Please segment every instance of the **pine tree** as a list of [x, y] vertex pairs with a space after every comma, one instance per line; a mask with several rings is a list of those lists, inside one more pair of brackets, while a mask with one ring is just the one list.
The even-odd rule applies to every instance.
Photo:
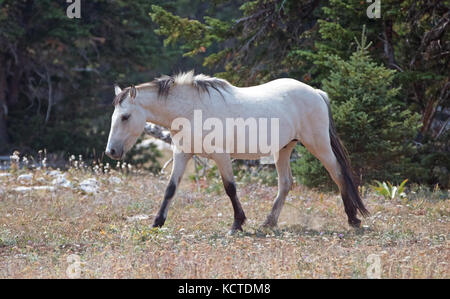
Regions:
[[[366, 182], [375, 179], [397, 181], [401, 180], [405, 174], [407, 168], [414, 167], [411, 158], [415, 151], [411, 141], [418, 128], [419, 116], [408, 111], [398, 98], [400, 88], [393, 85], [395, 71], [375, 63], [368, 53], [369, 45], [366, 41], [365, 30], [356, 50], [347, 61], [336, 55], [329, 57], [333, 63], [333, 68], [328, 78], [322, 81], [322, 89], [328, 93], [330, 99], [333, 116], [338, 133], [349, 153], [356, 175]], [[300, 181], [309, 186], [330, 185], [331, 181], [322, 165], [304, 147], [298, 147], [300, 158], [293, 164], [293, 171]]]
[[[262, 83], [281, 77], [292, 77], [319, 88], [342, 61], [356, 63], [352, 57], [356, 45], [354, 37], [359, 35], [362, 23], [366, 25], [367, 38], [375, 44], [364, 51], [376, 66], [384, 65], [386, 70], [396, 70], [385, 77], [389, 81], [380, 83], [382, 87], [388, 82], [394, 90], [388, 95], [392, 102], [391, 124], [404, 122], [413, 111], [422, 114], [420, 134], [408, 134], [411, 138], [403, 141], [409, 146], [413, 137], [424, 145], [412, 158], [409, 148], [404, 155], [416, 163], [401, 164], [406, 161], [395, 157], [391, 164], [400, 163], [394, 176], [407, 177], [422, 183], [449, 185], [449, 172], [445, 157], [448, 156], [448, 142], [440, 129], [432, 128], [433, 119], [446, 117], [444, 112], [448, 107], [449, 80], [448, 69], [450, 55], [448, 39], [449, 1], [383, 0], [380, 19], [370, 19], [366, 13], [369, 4], [365, 1], [355, 0], [332, 0], [326, 1], [304, 0], [255, 0], [245, 2], [240, 8], [243, 16], [236, 20], [221, 20], [219, 25], [212, 23], [214, 19], [183, 19], [182, 27], [178, 25], [181, 18], [164, 10], [156, 10], [151, 14], [155, 22], [165, 27], [159, 33], [170, 38], [171, 42], [181, 42], [190, 56], [199, 53], [203, 58], [204, 65], [214, 70], [225, 69], [216, 75], [229, 80], [234, 85], [247, 86]], [[363, 117], [367, 110], [355, 104], [353, 108], [356, 114], [348, 117]], [[365, 78], [372, 69], [365, 68], [358, 76]], [[371, 169], [361, 169], [361, 174], [369, 178]], [[303, 165], [313, 171], [317, 170], [314, 165]], [[393, 153], [401, 154], [397, 148], [392, 148]], [[380, 171], [375, 170], [373, 177], [380, 175]], [[417, 128], [415, 123], [410, 129]], [[161, 16], [171, 21], [164, 21]], [[371, 80], [381, 80], [375, 77]]]

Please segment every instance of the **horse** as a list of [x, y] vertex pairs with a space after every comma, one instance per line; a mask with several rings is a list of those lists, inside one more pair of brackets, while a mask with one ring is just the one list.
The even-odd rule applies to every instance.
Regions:
[[358, 193], [358, 184], [354, 177], [348, 154], [337, 134], [332, 117], [329, 99], [327, 93], [291, 78], [280, 78], [261, 85], [246, 87], [237, 87], [222, 79], [201, 74], [195, 75], [192, 71], [172, 76], [164, 76], [136, 86], [132, 85], [122, 90], [119, 86], [115, 85], [114, 111], [112, 115], [110, 132], [105, 153], [112, 159], [122, 159], [127, 151], [133, 146], [148, 122], [168, 128], [172, 137], [181, 132], [181, 126], [172, 125], [179, 119], [185, 119], [192, 123], [196, 121], [194, 116], [199, 110], [207, 118], [213, 118], [224, 122], [230, 118], [250, 119], [249, 118], [279, 119], [279, 131], [274, 133], [271, 129], [266, 138], [279, 141], [276, 149], [268, 153], [260, 150], [248, 151], [247, 143], [251, 137], [247, 135], [234, 136], [232, 141], [245, 144], [244, 151], [237, 151], [226, 142], [215, 142], [214, 149], [194, 149], [194, 143], [200, 144], [206, 137], [194, 133], [191, 140], [183, 140], [183, 146], [175, 145], [171, 175], [159, 210], [154, 219], [153, 227], [162, 227], [167, 217], [169, 207], [174, 197], [188, 162], [194, 154], [211, 159], [215, 162], [220, 173], [225, 191], [231, 201], [234, 213], [234, 219], [230, 232], [242, 231], [246, 216], [237, 195], [235, 182], [232, 169], [232, 159], [258, 159], [266, 155], [273, 155], [278, 176], [278, 192], [271, 210], [262, 226], [269, 228], [275, 227], [286, 198], [293, 185], [293, 180], [290, 165], [290, 156], [298, 141], [323, 164], [340, 191], [349, 225], [356, 228], [361, 226], [361, 220], [357, 218], [358, 210], [363, 217], [369, 215]]

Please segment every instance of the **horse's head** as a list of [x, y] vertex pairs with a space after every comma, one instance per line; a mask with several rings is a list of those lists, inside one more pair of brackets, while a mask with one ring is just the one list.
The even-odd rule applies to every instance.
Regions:
[[137, 92], [136, 87], [132, 86], [121, 90], [119, 86], [115, 86], [115, 91], [116, 97], [114, 101], [115, 109], [112, 118], [111, 125], [107, 147], [105, 153], [113, 159], [122, 159], [126, 153], [133, 146], [145, 127], [146, 119], [144, 109], [139, 104], [137, 98]]

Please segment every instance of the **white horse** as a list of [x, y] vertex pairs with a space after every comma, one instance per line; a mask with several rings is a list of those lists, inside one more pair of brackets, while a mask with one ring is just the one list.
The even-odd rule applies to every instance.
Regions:
[[[194, 111], [201, 111], [203, 118], [215, 118], [225, 122], [227, 118], [254, 118], [279, 119], [279, 136], [267, 136], [271, 140], [278, 139], [279, 146], [273, 154], [278, 174], [278, 193], [271, 211], [263, 225], [267, 227], [276, 226], [282, 207], [293, 182], [290, 166], [290, 154], [299, 140], [315, 157], [321, 161], [340, 190], [349, 224], [358, 228], [361, 222], [357, 217], [357, 211], [366, 216], [368, 212], [360, 198], [347, 154], [336, 133], [331, 115], [328, 97], [326, 93], [293, 79], [279, 79], [257, 86], [242, 88], [236, 87], [222, 79], [200, 75], [194, 76], [193, 71], [170, 77], [165, 76], [137, 86], [126, 87], [123, 91], [117, 85], [115, 89], [114, 110], [106, 152], [108, 156], [114, 159], [121, 159], [134, 144], [144, 129], [146, 121], [168, 128], [173, 136], [180, 132], [180, 127], [173, 127], [173, 122], [181, 118], [189, 120], [194, 123]], [[241, 230], [246, 217], [237, 196], [232, 168], [231, 159], [257, 159], [268, 153], [256, 152], [240, 152], [215, 149], [214, 152], [203, 150], [194, 154], [209, 158], [215, 161], [222, 178], [226, 193], [230, 197], [234, 211], [234, 222], [230, 232]], [[173, 155], [173, 168], [161, 207], [154, 221], [153, 227], [162, 227], [167, 217], [168, 209], [184, 172], [187, 163], [193, 155], [195, 139], [204, 137], [194, 133], [192, 147], [177, 148]], [[247, 140], [236, 140], [239, 136], [233, 140], [247, 144]], [[215, 145], [222, 144], [225, 148], [226, 142], [220, 143], [216, 141]], [[247, 134], [244, 138], [249, 139]]]

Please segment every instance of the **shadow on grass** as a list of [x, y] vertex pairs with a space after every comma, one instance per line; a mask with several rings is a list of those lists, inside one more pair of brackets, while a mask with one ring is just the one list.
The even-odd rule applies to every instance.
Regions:
[[338, 236], [342, 238], [354, 235], [361, 236], [375, 231], [371, 228], [367, 228], [363, 227], [362, 228], [352, 229], [347, 231], [323, 229], [323, 230], [312, 229], [306, 226], [297, 224], [295, 225], [286, 226], [279, 228], [280, 227], [270, 228], [260, 228], [262, 227], [255, 228], [253, 232], [249, 231], [239, 232], [234, 235], [234, 237], [244, 237], [265, 238], [269, 235], [276, 237], [283, 237], [287, 233], [298, 236]]

